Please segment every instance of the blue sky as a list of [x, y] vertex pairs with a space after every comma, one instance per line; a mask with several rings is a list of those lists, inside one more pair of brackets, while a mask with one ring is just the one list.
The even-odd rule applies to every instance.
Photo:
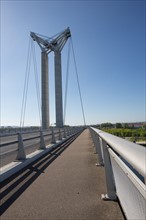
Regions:
[[[124, 1], [117, 0], [113, 1], [34, 1], [30, 1], [0, 0], [1, 12], [0, 26], [1, 30], [1, 113], [1, 125], [20, 125], [20, 119], [24, 82], [30, 32], [31, 31], [45, 35], [50, 37], [63, 30], [70, 26], [75, 53], [86, 120], [86, 124], [93, 124], [105, 122], [128, 122], [145, 121], [145, 86], [145, 22], [145, 1], [138, 0]], [[69, 77], [68, 94], [66, 114], [66, 124], [74, 125], [83, 124], [83, 120], [72, 53], [71, 53]], [[30, 78], [26, 111], [25, 125], [39, 125], [39, 118], [33, 69], [31, 68]], [[54, 65], [53, 52], [49, 56], [50, 116], [51, 124], [55, 123], [54, 75]], [[65, 46], [62, 52], [63, 97], [64, 95], [67, 63], [68, 41]], [[39, 45], [35, 44], [37, 63], [37, 67], [40, 81], [40, 50]]]

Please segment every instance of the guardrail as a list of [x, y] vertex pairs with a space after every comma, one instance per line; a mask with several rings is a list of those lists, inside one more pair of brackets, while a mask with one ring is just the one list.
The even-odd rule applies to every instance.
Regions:
[[[83, 131], [84, 129], [84, 127], [71, 127], [67, 128], [63, 128], [58, 130], [58, 131], [51, 128], [51, 132], [49, 135], [51, 136], [51, 140], [49, 144], [47, 146], [45, 142], [44, 136], [46, 136], [45, 131], [40, 131], [40, 135], [32, 138], [27, 138], [24, 140], [23, 141], [22, 133], [18, 133], [18, 139], [16, 142], [17, 150], [15, 148], [14, 151], [17, 151], [17, 154], [15, 161], [12, 162], [7, 164], [7, 165], [1, 167], [0, 170], [0, 182], [2, 182], [22, 169], [30, 164], [37, 159], [50, 152], [54, 149], [58, 148], [60, 145], [76, 135], [77, 135]], [[24, 141], [31, 139], [38, 139], [39, 137], [39, 148], [33, 152], [29, 154], [26, 155], [26, 148], [24, 145]], [[10, 142], [8, 142], [9, 144], [10, 146]], [[2, 146], [5, 147], [7, 146]]]
[[[18, 134], [13, 134], [1, 135], [1, 139], [0, 148], [16, 144], [17, 145], [19, 143], [20, 139], [20, 137], [23, 141], [23, 146], [24, 144], [24, 143], [31, 140], [35, 140], [38, 139], [38, 144], [40, 141], [39, 142], [40, 138], [42, 142], [42, 137], [43, 138], [49, 138], [51, 139], [53, 132], [53, 137], [55, 134], [55, 138], [56, 139], [52, 141], [54, 142], [58, 139], [60, 139], [65, 136], [71, 134], [76, 130], [80, 128], [78, 127], [72, 127], [66, 128], [68, 127], [62, 128], [56, 128], [50, 127], [52, 128], [43, 131], [39, 130], [35, 131], [24, 131], [16, 133]], [[9, 137], [11, 137], [9, 141], [4, 139], [9, 139]], [[42, 143], [40, 144], [40, 148], [42, 148]], [[17, 149], [13, 150], [16, 151]], [[28, 136], [32, 135], [31, 136], [31, 137]], [[54, 139], [54, 136], [53, 138]]]
[[107, 200], [115, 200], [119, 199], [121, 205], [127, 219], [132, 220], [142, 220], [146, 219], [146, 148], [137, 144], [130, 142], [126, 140], [107, 133], [95, 128], [91, 127], [90, 129], [95, 148], [98, 155], [98, 162], [97, 166], [105, 166], [105, 171], [107, 190], [107, 194], [102, 194], [102, 199]]
[[[56, 144], [56, 136], [58, 133], [58, 138], [57, 138], [59, 141], [63, 139], [64, 138], [68, 138], [66, 137], [74, 134], [80, 130], [80, 128], [78, 127], [73, 127], [72, 129], [72, 127], [68, 129], [67, 128], [59, 129], [60, 130], [55, 132], [53, 126], [51, 129], [51, 134], [48, 134], [51, 135], [51, 144]], [[26, 157], [24, 145], [21, 132], [20, 134], [19, 132], [18, 135], [18, 153], [16, 159], [17, 160], [22, 160], [26, 159]], [[39, 136], [40, 140], [40, 144], [39, 149], [46, 149], [46, 145], [45, 143], [44, 136], [48, 136], [49, 135], [44, 134], [46, 135], [43, 134], [43, 131], [40, 131], [40, 135], [34, 138], [28, 138], [24, 140], [24, 141], [38, 138]]]

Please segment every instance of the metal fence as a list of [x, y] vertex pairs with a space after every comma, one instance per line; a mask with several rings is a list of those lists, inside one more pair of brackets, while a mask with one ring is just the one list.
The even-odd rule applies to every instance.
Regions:
[[0, 138], [1, 139], [0, 144], [0, 156], [1, 162], [0, 167], [1, 167], [15, 160], [24, 160], [26, 159], [26, 155], [34, 152], [35, 150], [44, 149], [50, 144], [54, 144], [59, 141], [68, 137], [81, 130], [83, 128], [81, 127], [74, 127], [54, 128], [53, 127], [49, 129], [44, 131], [27, 131], [19, 132], [16, 134], [2, 135]]
[[[81, 133], [84, 129], [84, 127], [68, 127], [70, 128], [55, 129], [54, 131], [53, 127], [48, 134], [48, 131], [40, 131], [39, 134], [34, 134], [30, 137], [30, 133], [25, 134], [25, 138], [23, 137], [24, 133], [20, 133], [16, 136], [17, 140], [6, 142], [7, 139], [3, 140], [3, 141], [0, 146], [0, 150], [4, 148], [3, 154], [1, 151], [0, 154], [1, 163], [0, 172], [0, 183], [4, 181], [28, 166], [29, 165], [33, 163], [39, 159], [49, 154], [54, 151], [61, 149], [64, 149], [64, 145], [68, 144], [69, 143]], [[38, 148], [31, 153], [26, 150], [31, 147], [33, 142], [36, 147]], [[49, 144], [46, 144], [46, 137], [50, 139]], [[28, 142], [31, 141], [32, 143], [26, 146], [26, 142]], [[15, 156], [11, 157], [13, 152], [15, 152]], [[8, 160], [8, 157], [12, 159], [12, 161]]]
[[146, 147], [141, 146], [123, 139], [94, 128], [92, 126], [90, 129], [92, 138], [98, 155], [98, 161], [97, 166], [105, 166], [105, 171], [107, 190], [107, 194], [102, 194], [102, 199], [107, 200], [116, 200], [118, 198], [127, 219], [132, 220], [146, 220]]

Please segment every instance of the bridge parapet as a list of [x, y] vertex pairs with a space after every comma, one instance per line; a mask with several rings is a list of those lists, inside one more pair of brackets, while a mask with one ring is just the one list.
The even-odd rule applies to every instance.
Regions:
[[135, 220], [140, 219], [146, 219], [146, 211], [145, 213], [146, 202], [146, 148], [137, 144], [128, 141], [123, 139], [107, 133], [95, 128], [91, 127], [90, 129], [92, 137], [96, 150], [98, 154], [98, 159], [99, 163], [98, 166], [105, 166], [105, 171], [107, 190], [107, 194], [102, 194], [102, 199], [107, 200], [115, 200], [118, 198], [123, 209], [127, 219], [131, 219]]
[[[70, 139], [74, 136], [80, 134], [84, 129], [84, 127], [75, 126], [77, 127], [61, 128], [53, 128], [43, 131], [42, 130], [36, 133], [32, 136], [32, 132], [25, 134], [25, 138], [23, 137], [24, 133], [18, 133], [16, 137], [15, 136], [15, 140], [6, 142], [6, 141], [2, 142], [0, 145], [1, 148], [10, 147], [8, 146], [12, 147], [11, 151], [7, 151], [3, 152], [0, 156], [6, 158], [11, 153], [16, 152], [17, 154], [15, 158], [15, 161], [9, 163], [5, 165], [0, 168], [0, 183], [2, 182], [30, 164], [39, 158], [52, 151], [52, 150], [57, 148], [62, 144]], [[31, 153], [27, 154], [27, 149], [32, 147], [34, 145], [36, 145], [38, 149], [37, 149]], [[32, 143], [27, 146], [27, 145], [24, 144], [30, 141], [32, 141]], [[50, 142], [47, 145], [46, 142]], [[14, 149], [13, 145], [16, 145]]]

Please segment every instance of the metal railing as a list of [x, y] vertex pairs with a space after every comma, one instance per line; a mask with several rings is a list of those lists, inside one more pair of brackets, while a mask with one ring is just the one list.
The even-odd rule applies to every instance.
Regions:
[[[10, 156], [13, 152], [11, 151], [16, 151], [15, 157], [16, 158], [4, 165], [2, 164], [0, 168], [0, 183], [6, 180], [26, 167], [37, 160], [43, 157], [49, 153], [62, 147], [65, 143], [69, 143], [70, 139], [71, 141], [81, 133], [84, 129], [84, 127], [68, 127], [70, 128], [55, 129], [51, 128], [51, 132], [48, 133], [50, 134], [46, 134], [46, 131], [40, 131], [40, 135], [36, 134], [38, 135], [34, 137], [29, 137], [24, 139], [23, 136], [25, 134], [19, 133], [18, 134], [18, 139], [14, 145], [10, 146], [10, 142], [8, 142], [8, 146], [4, 145], [5, 146], [1, 146], [1, 148], [10, 148], [15, 146], [15, 149], [14, 149], [10, 151]], [[27, 150], [28, 145], [27, 147], [24, 143], [30, 140], [34, 142], [37, 138], [37, 142], [34, 143], [34, 145], [37, 145], [37, 149], [31, 153], [28, 154], [26, 150]], [[4, 152], [6, 153], [1, 154], [1, 159], [9, 156], [9, 152]], [[46, 140], [45, 138], [46, 136], [50, 136], [50, 143], [46, 145]], [[12, 143], [14, 142], [13, 140]]]
[[95, 128], [91, 127], [90, 129], [95, 148], [98, 155], [98, 162], [97, 166], [105, 166], [105, 171], [107, 190], [107, 194], [102, 194], [102, 199], [107, 200], [116, 200], [118, 199], [121, 205], [127, 219], [132, 220], [142, 220], [146, 219], [146, 148], [137, 144], [130, 142], [126, 140], [107, 133]]
[[56, 142], [68, 137], [74, 134], [82, 129], [82, 127], [73, 127], [55, 128], [51, 127], [50, 129], [43, 131], [38, 131], [18, 132], [17, 134], [13, 134], [5, 135], [1, 136], [1, 141], [0, 145], [1, 153], [0, 151], [1, 160], [4, 155], [5, 157], [10, 154], [13, 153], [17, 154], [18, 155], [14, 158], [17, 160], [25, 160], [28, 148], [30, 153], [30, 148], [32, 148], [32, 152], [37, 149], [46, 149], [46, 146], [50, 144], [55, 144]]

